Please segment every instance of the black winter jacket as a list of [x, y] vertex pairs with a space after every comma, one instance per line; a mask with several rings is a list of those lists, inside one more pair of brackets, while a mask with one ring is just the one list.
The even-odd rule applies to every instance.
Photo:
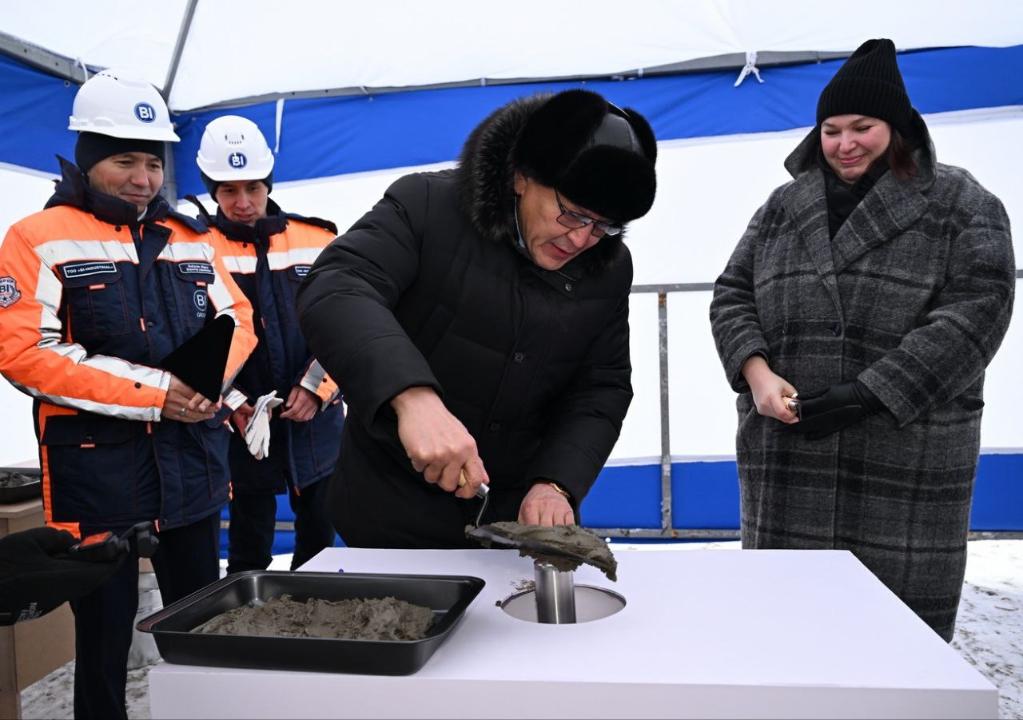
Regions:
[[376, 206], [320, 255], [298, 295], [302, 329], [313, 353], [344, 390], [350, 413], [330, 497], [332, 517], [341, 536], [349, 545], [397, 547], [466, 547], [463, 528], [476, 514], [478, 502], [459, 499], [429, 484], [413, 469], [399, 440], [390, 399], [411, 386], [432, 386], [473, 436], [491, 480], [491, 504], [484, 521], [515, 520], [524, 495], [538, 479], [553, 479], [569, 491], [577, 504], [584, 498], [616, 441], [632, 397], [627, 310], [632, 274], [631, 257], [619, 238], [608, 238], [557, 272], [542, 270], [516, 248], [510, 151], [522, 125], [541, 100], [529, 99], [498, 110], [469, 137], [458, 170], [409, 175], [395, 182]]

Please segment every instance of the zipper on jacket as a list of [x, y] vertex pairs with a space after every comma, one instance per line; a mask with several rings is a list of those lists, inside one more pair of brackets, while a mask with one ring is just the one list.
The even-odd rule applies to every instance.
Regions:
[[[150, 445], [159, 483], [160, 491], [160, 509], [161, 515], [165, 510], [166, 506], [166, 502], [164, 482], [164, 474], [162, 469], [157, 445], [155, 435], [152, 431], [151, 422], [147, 422], [147, 433], [150, 439]], [[159, 530], [159, 518], [153, 522], [158, 532]]]

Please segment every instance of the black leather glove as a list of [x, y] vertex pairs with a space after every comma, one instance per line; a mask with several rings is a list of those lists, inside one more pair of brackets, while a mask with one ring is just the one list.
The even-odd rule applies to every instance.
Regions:
[[833, 385], [821, 392], [799, 396], [798, 413], [801, 421], [786, 427], [792, 432], [804, 434], [811, 440], [822, 439], [871, 415], [884, 409], [883, 405], [873, 393], [859, 381], [852, 381]]
[[38, 527], [0, 538], [0, 625], [9, 625], [45, 614], [65, 602], [85, 595], [99, 586], [117, 571], [127, 554], [122, 552], [116, 557], [103, 561], [73, 559], [66, 553], [78, 540], [68, 532], [48, 527]]

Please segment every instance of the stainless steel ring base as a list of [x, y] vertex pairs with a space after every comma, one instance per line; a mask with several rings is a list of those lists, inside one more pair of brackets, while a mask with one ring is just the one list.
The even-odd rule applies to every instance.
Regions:
[[[581, 623], [594, 621], [613, 615], [625, 607], [626, 601], [622, 595], [608, 589], [585, 585], [574, 585], [575, 609], [575, 623]], [[520, 620], [539, 623], [535, 590], [531, 589], [513, 594], [503, 600], [500, 605], [501, 609], [510, 616]]]

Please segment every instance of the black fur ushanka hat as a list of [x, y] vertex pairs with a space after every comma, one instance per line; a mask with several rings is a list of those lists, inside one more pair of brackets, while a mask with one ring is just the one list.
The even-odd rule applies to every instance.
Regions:
[[583, 90], [568, 90], [553, 96], [533, 113], [524, 126], [511, 155], [515, 169], [543, 184], [553, 188], [577, 205], [618, 223], [624, 223], [645, 215], [652, 205], [656, 190], [655, 165], [657, 150], [654, 134], [645, 118], [634, 110], [618, 108], [596, 93]]

